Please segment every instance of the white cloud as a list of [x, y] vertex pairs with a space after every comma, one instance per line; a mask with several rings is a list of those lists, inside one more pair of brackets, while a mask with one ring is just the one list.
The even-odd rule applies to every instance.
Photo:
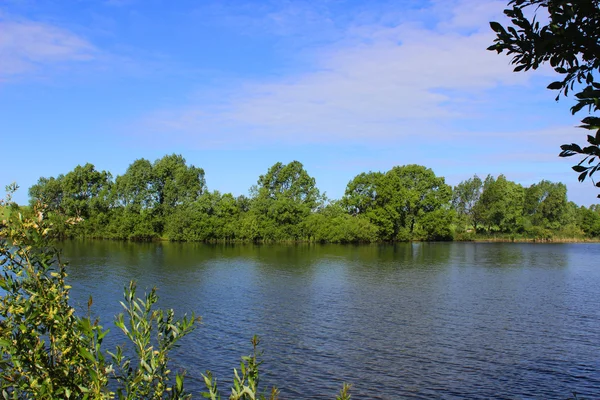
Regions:
[[87, 62], [92, 60], [96, 57], [98, 52], [96, 48], [84, 39], [66, 30], [48, 24], [24, 20], [17, 21], [4, 19], [0, 18], [0, 81], [5, 81], [29, 73], [35, 73], [47, 68], [62, 66], [71, 62]]
[[489, 90], [502, 86], [524, 85], [532, 78], [532, 74], [514, 74], [509, 64], [509, 59], [486, 50], [494, 38], [487, 21], [502, 16], [503, 1], [462, 0], [450, 7], [448, 2], [438, 1], [431, 9], [418, 11], [428, 18], [429, 28], [421, 21], [348, 26], [345, 40], [314, 49], [310, 57], [315, 60], [313, 68], [308, 72], [254, 82], [248, 82], [232, 91], [217, 108], [203, 104], [186, 106], [180, 109], [162, 110], [146, 117], [142, 129], [156, 135], [166, 134], [170, 139], [175, 134], [192, 145], [210, 146], [247, 144], [258, 138], [284, 143], [334, 143], [340, 140], [364, 142], [376, 137], [400, 139], [419, 134], [421, 138], [440, 134], [450, 120], [471, 117], [479, 102], [488, 100]]
[[507, 7], [507, 2], [503, 0], [482, 1], [480, 0], [460, 0], [453, 3], [446, 0], [436, 0], [434, 8], [436, 14], [448, 16], [440, 22], [439, 29], [474, 28], [480, 28], [484, 25], [487, 26], [488, 21], [497, 20], [506, 18], [501, 11]]

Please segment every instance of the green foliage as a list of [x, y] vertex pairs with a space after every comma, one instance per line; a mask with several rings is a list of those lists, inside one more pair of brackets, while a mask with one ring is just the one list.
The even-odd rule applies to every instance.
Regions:
[[[173, 309], [166, 311], [151, 309], [158, 299], [155, 288], [150, 291], [143, 300], [135, 297], [136, 291], [135, 283], [131, 282], [124, 294], [125, 302], [121, 303], [125, 311], [126, 317], [120, 313], [116, 319], [115, 324], [126, 336], [134, 346], [136, 356], [135, 360], [125, 356], [121, 346], [117, 346], [116, 352], [110, 353], [113, 361], [116, 366], [116, 379], [121, 385], [117, 391], [117, 398], [122, 399], [161, 399], [166, 397], [175, 399], [192, 397], [185, 393], [183, 386], [183, 374], [175, 374], [175, 385], [169, 385], [171, 371], [167, 367], [169, 359], [168, 353], [177, 345], [178, 341], [194, 329], [195, 317], [188, 318], [184, 316], [181, 320], [175, 320]], [[153, 333], [157, 334], [153, 341]], [[137, 364], [137, 368], [131, 367]]]
[[151, 162], [145, 159], [139, 159], [130, 164], [124, 175], [117, 177], [115, 185], [115, 196], [119, 205], [123, 206], [130, 211], [139, 213], [143, 210], [151, 209], [157, 201], [157, 196], [153, 186], [155, 181], [153, 168]]
[[180, 155], [174, 155], [165, 156], [154, 163], [152, 170], [152, 184], [155, 195], [157, 205], [164, 208], [160, 211], [167, 212], [171, 208], [194, 201], [202, 194], [205, 189], [204, 171], [200, 168], [193, 166], [187, 166], [184, 158]]
[[285, 165], [279, 162], [272, 166], [265, 175], [261, 175], [258, 180], [257, 185], [251, 188], [250, 211], [251, 216], [246, 222], [246, 230], [244, 236], [265, 241], [280, 241], [291, 240], [296, 241], [305, 238], [306, 234], [302, 228], [302, 222], [312, 213], [318, 210], [323, 205], [324, 197], [317, 188], [315, 180], [306, 171], [301, 163], [297, 161], [293, 161]]
[[64, 214], [64, 208], [62, 203], [63, 197], [63, 187], [64, 175], [60, 174], [57, 178], [52, 177], [48, 178], [41, 177], [36, 184], [29, 188], [29, 195], [32, 204], [39, 202], [45, 205], [48, 211], [51, 211], [57, 213]]
[[[66, 267], [60, 258], [60, 252], [51, 245], [52, 226], [44, 218], [45, 207], [37, 203], [34, 207], [34, 218], [27, 218], [21, 214], [3, 223], [0, 233], [0, 265], [3, 271], [0, 276], [0, 287], [3, 293], [0, 303], [0, 390], [4, 399], [34, 398], [39, 399], [72, 398], [91, 399], [117, 398], [130, 399], [145, 398], [160, 399], [167, 398], [176, 399], [185, 398], [182, 375], [177, 375], [174, 385], [169, 386], [168, 352], [194, 327], [194, 317], [175, 320], [173, 311], [151, 310], [157, 299], [153, 289], [144, 300], [136, 299], [134, 283], [125, 293], [126, 301], [124, 308], [129, 320], [127, 326], [121, 314], [115, 324], [122, 329], [133, 344], [137, 358], [133, 359], [123, 356], [123, 349], [118, 347], [110, 362], [101, 345], [108, 331], [89, 315], [81, 318], [69, 303], [70, 286], [66, 282]], [[108, 380], [114, 377], [119, 384], [115, 393], [109, 389]], [[151, 343], [150, 336], [154, 329], [157, 333], [156, 343]], [[92, 305], [91, 297], [87, 307]]]
[[110, 173], [96, 171], [94, 166], [89, 163], [82, 167], [78, 166], [72, 171], [65, 175], [62, 181], [62, 197], [61, 206], [68, 217], [72, 217], [78, 219], [88, 219], [92, 213], [100, 211], [106, 211], [108, 208], [108, 196], [111, 190], [112, 180]]
[[361, 173], [348, 183], [342, 203], [352, 215], [357, 215], [367, 213], [367, 212], [383, 205], [382, 195], [378, 190], [383, 183], [384, 174], [380, 172], [371, 172], [367, 173]]
[[[133, 209], [127, 208], [113, 208], [108, 215], [108, 220], [104, 228], [104, 232], [100, 236], [111, 239], [139, 241], [150, 241], [159, 237], [159, 235], [155, 230], [157, 216], [154, 215], [151, 210], [143, 209], [137, 212]], [[101, 225], [96, 228], [101, 229]]]
[[0, 287], [4, 293], [0, 303], [0, 347], [1, 351], [0, 386], [4, 398], [24, 398], [51, 399], [59, 397], [68, 398], [107, 398], [110, 394], [105, 387], [111, 370], [99, 348], [106, 333], [101, 326], [87, 318], [77, 317], [73, 308], [68, 304], [70, 287], [65, 283], [66, 272], [58, 251], [50, 245], [48, 238], [50, 230], [43, 217], [43, 208], [36, 206], [34, 210], [35, 218], [26, 218], [21, 215], [8, 221], [0, 232], [0, 263], [3, 271], [0, 278]]
[[454, 237], [453, 222], [455, 219], [455, 215], [453, 211], [445, 208], [438, 208], [438, 209], [425, 213], [420, 218], [420, 222], [413, 234], [414, 237], [420, 240], [433, 241], [441, 241], [452, 240]]
[[[513, 55], [512, 64], [516, 65], [514, 72], [538, 68], [547, 63], [560, 76], [560, 80], [550, 83], [547, 88], [560, 91], [556, 97], [557, 101], [562, 93], [566, 97], [570, 91], [575, 91], [576, 103], [571, 109], [573, 115], [586, 107], [590, 113], [599, 111], [600, 105], [600, 83], [596, 82], [600, 66], [600, 0], [590, 0], [566, 1], [562, 0], [511, 0], [504, 12], [511, 20], [511, 24], [504, 27], [495, 21], [490, 23], [491, 28], [496, 34], [494, 44], [487, 49], [501, 53], [505, 50], [508, 55]], [[600, 169], [600, 117], [589, 116], [583, 119], [581, 127], [596, 132], [586, 136], [589, 145], [582, 147], [574, 143], [562, 145], [560, 157], [567, 157], [579, 154], [585, 157], [572, 169], [578, 173], [580, 182], [591, 176]], [[595, 185], [600, 187], [600, 182]]]
[[480, 198], [483, 187], [483, 183], [477, 175], [472, 176], [474, 177], [460, 183], [453, 188], [452, 205], [457, 214], [458, 222], [465, 231], [471, 226], [472, 226], [475, 231], [477, 228], [477, 222], [474, 216], [474, 209]]
[[[357, 176], [348, 184], [342, 203], [351, 215], [367, 217], [371, 223], [378, 228], [378, 239], [387, 241], [420, 239], [433, 240], [446, 240], [451, 238], [452, 234], [449, 227], [453, 220], [454, 213], [450, 208], [451, 188], [445, 184], [444, 179], [436, 177], [432, 170], [418, 165], [396, 166], [386, 173], [374, 172], [364, 173]], [[446, 227], [437, 227], [442, 223]]]
[[586, 235], [593, 237], [597, 237], [600, 236], [600, 212], [596, 209], [589, 209], [582, 206], [577, 211], [577, 220], [578, 224]]
[[539, 226], [549, 230], [559, 230], [565, 221], [567, 210], [567, 190], [565, 185], [561, 183], [554, 183], [544, 180], [525, 189], [525, 193], [524, 214], [530, 217], [533, 225]]
[[488, 232], [495, 231], [507, 233], [514, 233], [522, 230], [523, 220], [524, 190], [522, 186], [506, 179], [505, 175], [500, 175], [497, 179], [489, 175], [483, 183], [483, 190], [477, 203], [473, 208], [473, 215], [475, 224], [485, 227]]
[[304, 222], [304, 230], [309, 240], [322, 243], [367, 243], [377, 241], [377, 227], [370, 222], [369, 218], [363, 215], [352, 215], [348, 214], [339, 202], [332, 202], [316, 213], [311, 214]]
[[453, 189], [430, 169], [419, 165], [396, 166], [386, 172], [360, 173], [348, 183], [343, 198], [338, 201], [328, 200], [319, 191], [314, 180], [298, 161], [287, 164], [275, 163], [251, 188], [249, 197], [206, 190], [203, 169], [186, 165], [183, 157], [170, 154], [152, 163], [143, 159], [135, 160], [123, 175], [113, 182], [110, 173], [98, 171], [89, 163], [57, 178], [42, 178], [30, 188], [31, 202], [44, 201], [49, 203], [45, 217], [53, 226], [53, 233], [60, 238], [82, 237], [140, 241], [161, 240], [215, 242], [289, 242], [310, 241], [324, 243], [360, 243], [383, 241], [438, 240], [468, 240], [478, 234], [519, 234], [528, 237], [562, 237], [571, 231], [577, 237], [595, 235], [596, 230], [587, 225], [584, 229], [575, 209], [566, 202], [566, 187], [562, 184], [544, 181], [526, 188], [507, 180], [502, 174], [497, 178], [488, 176], [484, 183], [477, 175], [460, 183]]
[[[261, 363], [258, 359], [259, 356], [258, 347], [260, 341], [257, 336], [253, 336], [251, 341], [253, 348], [253, 352], [251, 355], [242, 357], [239, 371], [234, 368], [234, 375], [233, 386], [231, 390], [230, 400], [266, 400], [267, 397], [259, 392], [259, 367]], [[217, 380], [213, 377], [211, 372], [207, 371], [203, 376], [205, 385], [208, 391], [203, 393], [203, 397], [213, 400], [220, 400], [220, 395], [218, 389]], [[270, 391], [269, 399], [274, 400], [278, 399], [279, 392], [274, 386]]]
[[401, 187], [404, 195], [401, 204], [404, 215], [405, 225], [409, 230], [410, 234], [414, 236], [416, 228], [421, 230], [426, 238], [451, 239], [449, 232], [443, 233], [439, 230], [433, 231], [435, 224], [444, 224], [447, 228], [453, 220], [453, 214], [449, 206], [452, 194], [452, 188], [446, 184], [443, 177], [437, 177], [431, 169], [414, 164], [405, 166], [392, 168], [387, 174], [398, 180], [396, 187]]

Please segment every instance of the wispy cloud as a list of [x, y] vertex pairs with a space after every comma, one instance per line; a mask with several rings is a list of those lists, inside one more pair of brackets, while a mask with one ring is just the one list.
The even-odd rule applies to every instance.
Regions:
[[43, 23], [23, 19], [17, 20], [11, 20], [0, 15], [0, 65], [0, 81], [6, 81], [26, 74], [37, 73], [45, 69], [63, 67], [71, 63], [79, 63], [92, 61], [98, 56], [98, 50], [89, 42], [73, 33], [59, 27]]
[[[197, 146], [247, 143], [259, 138], [285, 143], [335, 142], [344, 139], [358, 142], [376, 137], [397, 139], [412, 136], [417, 132], [421, 137], [438, 133], [446, 120], [467, 117], [475, 109], [478, 102], [485, 100], [489, 90], [501, 85], [520, 85], [532, 78], [530, 74], [514, 74], [506, 59], [485, 50], [494, 38], [488, 26], [489, 20], [502, 15], [503, 2], [463, 0], [449, 9], [446, 2], [435, 2], [431, 8], [412, 11], [428, 17], [427, 21], [363, 24], [354, 22], [346, 26], [345, 39], [311, 49], [310, 58], [314, 61], [309, 72], [245, 83], [225, 96], [218, 108], [201, 103], [168, 110], [159, 110], [145, 117], [140, 130], [155, 135], [175, 135]], [[289, 13], [280, 13], [281, 18], [291, 18]], [[463, 15], [468, 8], [468, 18]]]

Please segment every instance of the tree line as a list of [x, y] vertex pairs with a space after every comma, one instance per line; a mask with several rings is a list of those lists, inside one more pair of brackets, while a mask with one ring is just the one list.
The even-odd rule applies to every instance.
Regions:
[[386, 172], [360, 173], [349, 182], [342, 198], [337, 200], [328, 199], [318, 188], [315, 181], [298, 161], [274, 164], [250, 189], [248, 197], [208, 190], [203, 169], [186, 163], [181, 155], [171, 154], [152, 162], [145, 159], [134, 160], [123, 175], [114, 178], [108, 171], [99, 171], [91, 164], [76, 167], [66, 174], [48, 178], [42, 177], [29, 190], [31, 204], [43, 203], [56, 232], [63, 238], [85, 237], [127, 240], [216, 241], [280, 242], [289, 241], [306, 241], [340, 243], [365, 242], [386, 242], [416, 240], [467, 240], [480, 237], [497, 236], [548, 239], [560, 237], [579, 238], [600, 236], [600, 207], [595, 205], [588, 208], [568, 201], [566, 185], [544, 180], [527, 188], [502, 176], [489, 176], [482, 180], [477, 175], [452, 187], [430, 169], [419, 165], [396, 166]]

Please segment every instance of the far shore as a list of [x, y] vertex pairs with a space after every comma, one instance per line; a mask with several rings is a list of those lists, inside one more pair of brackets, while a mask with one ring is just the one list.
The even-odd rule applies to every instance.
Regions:
[[482, 243], [493, 243], [504, 242], [508, 243], [512, 242], [517, 243], [583, 243], [600, 243], [600, 239], [596, 238], [553, 238], [549, 239], [535, 238], [504, 238], [500, 237], [496, 238], [493, 237], [489, 238], [475, 238], [471, 240], [455, 240], [456, 242], [467, 241]]

